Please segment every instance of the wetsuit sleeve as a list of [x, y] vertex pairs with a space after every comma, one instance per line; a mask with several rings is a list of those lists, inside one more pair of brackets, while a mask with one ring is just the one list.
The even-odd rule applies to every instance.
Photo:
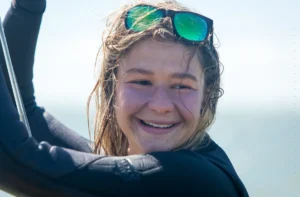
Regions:
[[[18, 114], [11, 98], [9, 94], [0, 67], [0, 162], [0, 189], [12, 193], [17, 192], [31, 196], [80, 196], [77, 191], [87, 195], [102, 196], [151, 196], [163, 194], [165, 196], [180, 196], [187, 195], [229, 197], [234, 197], [238, 196], [234, 184], [227, 174], [200, 155], [188, 154], [190, 151], [162, 152], [140, 155], [135, 155], [123, 157], [108, 157], [91, 154], [54, 146], [46, 142], [39, 143], [33, 138], [28, 136], [24, 124], [20, 122]], [[76, 192], [76, 194], [72, 195], [68, 192]]]
[[[46, 7], [46, 0], [13, 0], [11, 8], [8, 11], [3, 23], [10, 53], [16, 76], [27, 115], [28, 120], [34, 137], [37, 141], [47, 141], [52, 144], [68, 148], [85, 152], [91, 152], [91, 142], [74, 132], [59, 121], [49, 113], [45, 111], [45, 109], [38, 106], [34, 95], [33, 74], [34, 57], [38, 36], [43, 14]], [[1, 47], [0, 52], [0, 62], [10, 94], [13, 95], [3, 54]]]

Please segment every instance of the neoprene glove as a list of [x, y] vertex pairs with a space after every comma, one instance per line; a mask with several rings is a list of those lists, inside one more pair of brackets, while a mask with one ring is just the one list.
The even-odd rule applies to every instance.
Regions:
[[46, 0], [12, 0], [12, 5], [14, 6], [18, 5], [24, 9], [25, 9], [31, 12], [38, 12], [36, 13], [44, 12], [44, 11], [46, 7]]

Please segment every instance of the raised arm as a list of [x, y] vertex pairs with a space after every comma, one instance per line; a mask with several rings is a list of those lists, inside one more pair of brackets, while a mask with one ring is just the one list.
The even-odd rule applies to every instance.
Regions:
[[[3, 24], [12, 61], [17, 79], [29, 122], [34, 138], [38, 141], [47, 141], [54, 145], [56, 145], [72, 149], [87, 152], [91, 152], [91, 142], [80, 136], [57, 120], [43, 108], [37, 106], [34, 94], [33, 75], [34, 56], [40, 27], [42, 19], [42, 17], [46, 7], [46, 0], [13, 0], [11, 8], [8, 11]], [[2, 50], [0, 46], [0, 62], [5, 78], [6, 84], [8, 85], [11, 96], [12, 92], [8, 75]]]

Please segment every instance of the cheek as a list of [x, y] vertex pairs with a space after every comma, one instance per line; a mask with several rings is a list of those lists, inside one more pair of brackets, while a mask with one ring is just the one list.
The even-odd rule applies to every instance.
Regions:
[[180, 111], [180, 113], [183, 117], [186, 120], [191, 122], [192, 121], [198, 122], [198, 121], [200, 117], [200, 113], [202, 100], [202, 95], [198, 92], [200, 91], [196, 91], [186, 94], [181, 94], [176, 101], [178, 107]]
[[116, 90], [116, 104], [117, 110], [124, 114], [130, 115], [136, 113], [140, 110], [141, 110], [144, 105], [146, 104], [148, 96], [147, 92], [139, 91], [125, 85], [120, 85]]

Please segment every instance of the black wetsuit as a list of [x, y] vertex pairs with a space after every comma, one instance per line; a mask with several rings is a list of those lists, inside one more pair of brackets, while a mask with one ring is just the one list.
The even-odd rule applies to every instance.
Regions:
[[239, 196], [248, 196], [246, 189], [236, 173], [226, 153], [207, 135], [207, 143], [197, 151], [182, 150], [174, 152], [159, 152], [121, 157], [111, 157], [91, 154], [90, 142], [65, 126], [35, 103], [34, 90], [32, 81], [33, 75], [34, 54], [42, 16], [45, 9], [45, 0], [18, 0], [9, 10], [4, 21], [4, 26], [9, 49], [33, 136], [29, 137], [24, 126], [20, 121], [13, 101], [2, 49], [0, 53], [0, 145], [0, 188], [15, 195], [22, 194], [30, 196], [127, 196], [131, 195], [142, 196], [151, 196], [159, 194], [177, 196], [189, 195], [230, 197]]

